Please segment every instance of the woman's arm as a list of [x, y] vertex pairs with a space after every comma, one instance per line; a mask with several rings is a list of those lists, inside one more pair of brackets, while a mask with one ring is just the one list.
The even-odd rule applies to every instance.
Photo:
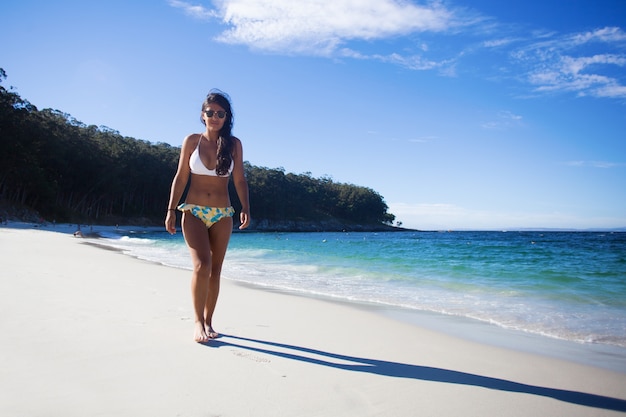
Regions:
[[251, 221], [249, 201], [249, 194], [247, 181], [245, 175], [243, 160], [243, 149], [241, 141], [237, 138], [233, 137], [234, 143], [233, 157], [234, 159], [234, 167], [232, 175], [234, 185], [238, 196], [242, 206], [240, 214], [240, 224], [239, 229], [244, 229], [248, 227]]
[[191, 153], [189, 149], [193, 149], [191, 137], [196, 135], [188, 135], [183, 141], [180, 154], [177, 171], [173, 179], [171, 187], [170, 194], [165, 221], [165, 227], [168, 232], [172, 234], [176, 234], [175, 222], [176, 224], [176, 207], [183, 193], [190, 176], [189, 159]]

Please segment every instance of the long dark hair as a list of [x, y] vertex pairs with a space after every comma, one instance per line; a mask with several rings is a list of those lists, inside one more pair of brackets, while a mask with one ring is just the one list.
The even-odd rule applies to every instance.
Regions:
[[[202, 105], [202, 113], [211, 103], [215, 103], [221, 106], [226, 112], [224, 124], [221, 130], [217, 145], [217, 156], [216, 173], [219, 175], [227, 175], [232, 161], [232, 153], [234, 141], [232, 135], [232, 131], [234, 119], [231, 103], [227, 94], [219, 90], [211, 90]], [[201, 117], [202, 124], [205, 124], [205, 120]]]

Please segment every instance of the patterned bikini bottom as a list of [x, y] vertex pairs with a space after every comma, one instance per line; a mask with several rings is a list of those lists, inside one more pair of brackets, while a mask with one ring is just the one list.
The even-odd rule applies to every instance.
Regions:
[[233, 216], [235, 212], [234, 208], [232, 206], [223, 208], [203, 206], [193, 204], [183, 203], [176, 208], [182, 212], [187, 211], [199, 219], [209, 228], [214, 224], [223, 218]]

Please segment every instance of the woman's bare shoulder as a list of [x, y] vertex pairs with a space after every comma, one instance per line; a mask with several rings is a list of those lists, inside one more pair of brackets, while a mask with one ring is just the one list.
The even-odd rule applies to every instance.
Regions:
[[189, 148], [191, 145], [194, 149], [195, 148], [201, 136], [201, 134], [197, 133], [193, 133], [188, 135], [183, 139], [182, 148], [183, 149]]
[[242, 143], [240, 139], [234, 136], [232, 136], [233, 144], [233, 153], [235, 156], [240, 155], [242, 154], [243, 148]]

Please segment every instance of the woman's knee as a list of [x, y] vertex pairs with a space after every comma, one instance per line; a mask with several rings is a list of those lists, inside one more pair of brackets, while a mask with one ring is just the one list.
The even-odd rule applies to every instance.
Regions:
[[209, 277], [212, 273], [212, 269], [211, 260], [210, 258], [206, 259], [194, 259], [193, 264], [193, 269], [195, 273], [201, 276]]
[[219, 280], [221, 276], [222, 266], [220, 265], [213, 265], [211, 269], [211, 271], [210, 276], [211, 280]]

